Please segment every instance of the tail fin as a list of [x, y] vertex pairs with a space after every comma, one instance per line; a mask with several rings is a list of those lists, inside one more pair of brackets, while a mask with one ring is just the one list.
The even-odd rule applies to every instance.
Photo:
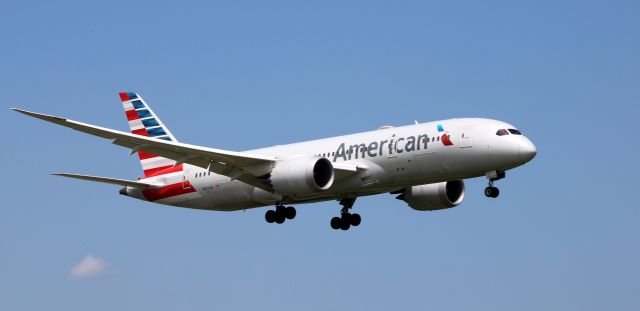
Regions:
[[[146, 103], [138, 94], [131, 92], [120, 92], [119, 95], [124, 107], [125, 112], [132, 134], [172, 141], [177, 141], [170, 131], [166, 127]], [[163, 174], [174, 170], [175, 161], [145, 152], [139, 151], [138, 153], [144, 174], [144, 178]]]

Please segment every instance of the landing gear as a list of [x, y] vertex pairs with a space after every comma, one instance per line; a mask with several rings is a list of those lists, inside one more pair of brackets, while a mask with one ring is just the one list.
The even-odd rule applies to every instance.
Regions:
[[286, 219], [291, 220], [295, 218], [296, 214], [296, 209], [291, 206], [286, 207], [282, 205], [277, 205], [275, 210], [268, 210], [265, 214], [265, 220], [269, 223], [274, 223], [280, 224], [284, 223]]
[[492, 198], [496, 198], [498, 197], [500, 192], [498, 188], [494, 187], [493, 183], [498, 180], [505, 178], [506, 176], [505, 172], [499, 171], [493, 171], [486, 174], [486, 175], [489, 180], [489, 182], [488, 187], [485, 188], [484, 193], [486, 197]]
[[361, 216], [356, 213], [353, 214], [349, 213], [349, 209], [352, 207], [356, 199], [355, 197], [353, 198], [348, 198], [340, 200], [339, 203], [343, 206], [341, 210], [341, 217], [333, 217], [330, 222], [331, 228], [335, 230], [341, 229], [342, 230], [348, 230], [352, 226], [358, 226], [361, 222]]

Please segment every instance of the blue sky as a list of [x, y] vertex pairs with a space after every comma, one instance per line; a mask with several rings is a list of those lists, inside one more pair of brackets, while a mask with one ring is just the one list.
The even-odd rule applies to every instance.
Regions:
[[[636, 198], [639, 148], [636, 136], [640, 79], [640, 7], [636, 1], [329, 1], [183, 2], [174, 4], [132, 1], [89, 2], [85, 1], [4, 1], [0, 6], [0, 84], [2, 109], [0, 126], [6, 143], [0, 152], [5, 171], [0, 212], [0, 310], [124, 310], [299, 309], [410, 310], [639, 310], [640, 214]], [[466, 201], [457, 208], [436, 212], [416, 212], [388, 194], [358, 199], [355, 210], [363, 216], [362, 226], [347, 232], [332, 231], [328, 221], [340, 210], [335, 201], [298, 206], [298, 218], [279, 226], [264, 223], [264, 208], [230, 213], [197, 211], [150, 204], [119, 196], [115, 187], [59, 178], [47, 174], [66, 171], [132, 179], [141, 174], [137, 159], [106, 141], [21, 116], [7, 109], [15, 106], [123, 130], [127, 127], [117, 91], [139, 91], [179, 140], [213, 147], [240, 150], [369, 130], [384, 124], [400, 125], [454, 117], [489, 117], [513, 123], [534, 141], [540, 152], [534, 161], [509, 173], [507, 179], [499, 182], [501, 197], [493, 201], [483, 197], [484, 179], [468, 180]], [[77, 278], [71, 269], [84, 259], [105, 269], [93, 277]]]

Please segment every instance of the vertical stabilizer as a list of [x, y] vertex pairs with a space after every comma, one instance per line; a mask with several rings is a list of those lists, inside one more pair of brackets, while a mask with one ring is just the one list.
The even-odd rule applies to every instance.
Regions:
[[[177, 141], [173, 135], [139, 95], [132, 92], [119, 92], [120, 96], [130, 128], [132, 134], [138, 135], [171, 141]], [[175, 161], [145, 152], [139, 151], [138, 154], [141, 163], [145, 178], [155, 176], [173, 171], [178, 168], [173, 168]]]

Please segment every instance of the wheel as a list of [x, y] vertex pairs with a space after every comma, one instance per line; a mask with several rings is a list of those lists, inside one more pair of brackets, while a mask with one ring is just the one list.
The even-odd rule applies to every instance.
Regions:
[[268, 210], [265, 214], [265, 220], [269, 223], [273, 223], [276, 219], [276, 212], [273, 210]]
[[332, 229], [337, 230], [341, 228], [341, 223], [342, 223], [340, 218], [338, 217], [333, 217], [330, 222], [331, 226]]
[[486, 187], [484, 191], [485, 196], [488, 197], [492, 197], [492, 187]]
[[292, 220], [290, 219], [294, 219], [296, 215], [296, 210], [294, 207], [290, 206], [288, 207], [286, 207], [284, 213], [286, 218]]
[[343, 219], [340, 219], [340, 229], [343, 230], [348, 230], [350, 227], [351, 226], [349, 222], [344, 220], [346, 219], [345, 218], [341, 218]]
[[493, 187], [493, 189], [494, 189], [492, 198], [496, 198], [498, 197], [500, 192], [498, 188], [497, 187]]
[[351, 214], [347, 212], [348, 213], [342, 213], [341, 216], [341, 221], [346, 223], [350, 223], [350, 219], [352, 215]]
[[359, 214], [355, 213], [351, 215], [349, 221], [350, 219], [350, 224], [353, 226], [358, 226], [361, 222], [361, 216]]
[[495, 187], [490, 186], [485, 188], [485, 196], [492, 198], [494, 198], [498, 197], [499, 193], [499, 189]]
[[277, 224], [281, 224], [284, 223], [285, 219], [286, 219], [284, 214], [282, 213], [277, 213], [276, 211], [275, 216], [275, 221]]
[[276, 206], [276, 209], [275, 210], [277, 214], [283, 214], [284, 216], [286, 208], [283, 206]]

